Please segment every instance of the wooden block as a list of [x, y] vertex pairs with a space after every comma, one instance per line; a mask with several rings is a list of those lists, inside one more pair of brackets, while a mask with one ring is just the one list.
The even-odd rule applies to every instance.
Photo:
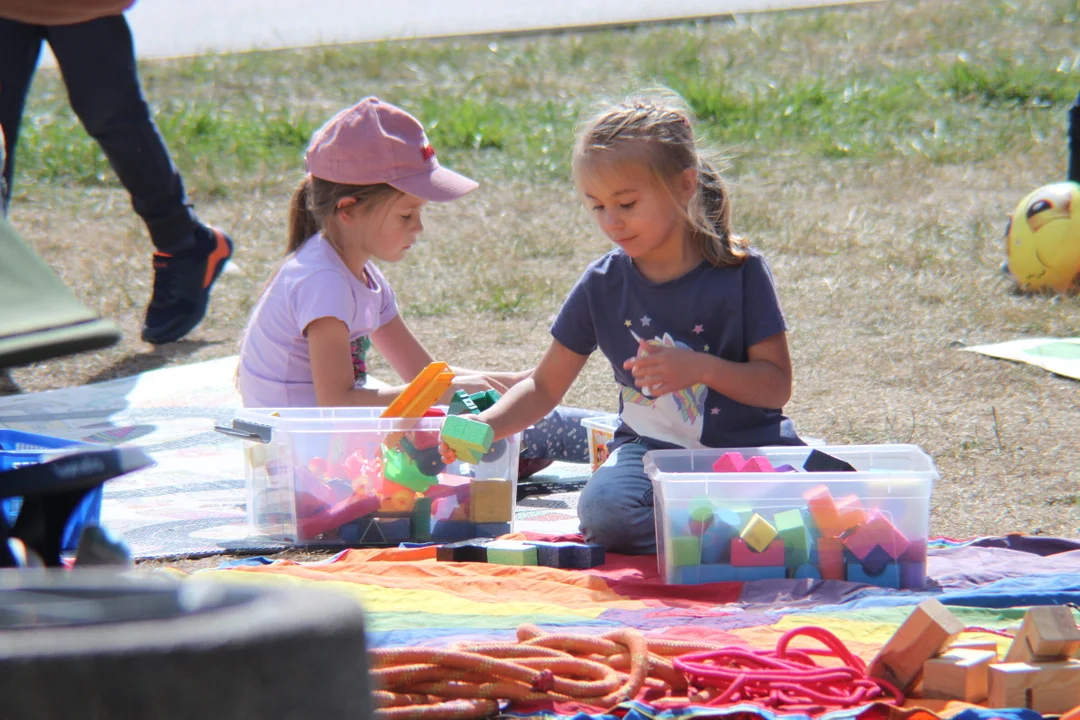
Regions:
[[468, 416], [447, 416], [442, 429], [442, 440], [455, 451], [459, 459], [474, 464], [478, 463], [482, 457], [490, 449], [494, 436], [492, 428], [485, 423], [472, 419]]
[[1066, 713], [1080, 705], [1080, 660], [1065, 660], [1040, 664], [1022, 663], [1003, 663], [990, 665], [989, 671], [988, 706], [992, 708], [1024, 708], [1033, 710], [1044, 715]]
[[740, 538], [745, 541], [747, 545], [757, 552], [763, 552], [777, 536], [777, 529], [759, 514], [754, 513], [745, 527], [740, 534]]
[[950, 649], [944, 655], [925, 661], [923, 668], [922, 697], [934, 699], [955, 700], [971, 703], [982, 703], [988, 696], [989, 668], [997, 659], [996, 649], [992, 651], [980, 650]]
[[785, 550], [784, 541], [778, 538], [774, 540], [761, 552], [754, 551], [742, 538], [733, 538], [731, 546], [731, 565], [737, 567], [777, 567], [784, 568], [785, 558]]
[[482, 479], [476, 478], [470, 484], [470, 494], [468, 516], [469, 521], [477, 523], [507, 522], [511, 520], [514, 508], [513, 487], [511, 482], [501, 479]]
[[1004, 663], [1027, 662], [1044, 662], [1072, 658], [1080, 647], [1080, 630], [1077, 626], [1071, 608], [1064, 606], [1036, 606], [1028, 609], [1021, 625], [1003, 659]]
[[736, 452], [729, 452], [722, 455], [713, 465], [713, 471], [719, 473], [729, 473], [740, 472], [746, 461], [740, 453]]
[[993, 639], [987, 639], [983, 640], [975, 639], [966, 640], [962, 639], [958, 639], [949, 645], [948, 650], [950, 652], [954, 650], [976, 650], [980, 651], [993, 652], [995, 657], [995, 662], [997, 662], [998, 656], [998, 642]]
[[921, 677], [924, 663], [941, 652], [964, 628], [964, 624], [939, 601], [933, 598], [929, 598], [918, 604], [868, 666], [868, 674], [889, 681], [907, 695]]

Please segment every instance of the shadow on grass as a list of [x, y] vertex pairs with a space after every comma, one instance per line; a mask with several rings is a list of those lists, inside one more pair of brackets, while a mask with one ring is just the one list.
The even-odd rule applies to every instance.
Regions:
[[[148, 353], [132, 353], [118, 360], [87, 379], [85, 384], [89, 384], [122, 378], [165, 367], [185, 358], [206, 347], [222, 344], [218, 341], [183, 340], [155, 347]], [[0, 374], [0, 393], [2, 391], [3, 378]]]
[[15, 395], [20, 394], [23, 392], [11, 377], [8, 371], [4, 369], [0, 369], [0, 396]]

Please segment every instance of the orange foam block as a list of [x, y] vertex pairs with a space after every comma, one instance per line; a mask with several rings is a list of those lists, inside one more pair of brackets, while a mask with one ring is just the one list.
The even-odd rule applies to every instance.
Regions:
[[809, 511], [817, 529], [823, 537], [835, 537], [840, 534], [839, 528], [839, 512], [827, 486], [822, 485], [811, 489], [805, 492], [803, 497], [806, 499]]

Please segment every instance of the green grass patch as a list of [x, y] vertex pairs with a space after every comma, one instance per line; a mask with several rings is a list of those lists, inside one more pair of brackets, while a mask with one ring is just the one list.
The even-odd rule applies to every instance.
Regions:
[[[978, 163], [1059, 134], [1065, 111], [1080, 84], [1080, 57], [1075, 48], [1077, 0], [1062, 0], [1044, 5], [996, 0], [982, 4], [922, 5], [911, 3], [767, 14], [736, 22], [692, 22], [551, 35], [371, 44], [206, 57], [143, 65], [146, 88], [154, 104], [155, 120], [189, 183], [224, 195], [301, 171], [303, 150], [312, 131], [337, 110], [371, 93], [406, 107], [422, 120], [441, 159], [495, 180], [526, 177], [565, 180], [575, 124], [599, 99], [617, 96], [620, 89], [664, 85], [682, 94], [701, 121], [703, 135], [746, 160], [779, 152], [807, 154], [828, 160], [885, 162], [898, 157], [920, 157], [933, 164]], [[18, 160], [19, 176], [39, 182], [92, 185], [117, 183], [107, 163], [71, 114], [56, 73], [44, 73], [29, 103]], [[1009, 23], [1009, 32], [979, 34], [976, 28]]]

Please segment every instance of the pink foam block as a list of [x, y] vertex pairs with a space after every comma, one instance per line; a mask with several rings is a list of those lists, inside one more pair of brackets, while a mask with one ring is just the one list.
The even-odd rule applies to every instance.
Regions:
[[381, 502], [377, 496], [357, 494], [307, 518], [298, 520], [299, 535], [303, 538], [310, 539], [378, 510]]
[[720, 473], [732, 473], [741, 471], [746, 462], [741, 453], [735, 452], [728, 452], [721, 456], [713, 465], [713, 471]]
[[779, 538], [774, 539], [763, 552], [755, 552], [742, 538], [736, 537], [731, 540], [731, 565], [738, 567], [785, 567], [785, 553], [783, 540]]
[[875, 546], [880, 546], [891, 558], [896, 559], [906, 551], [910, 543], [906, 537], [881, 513], [873, 513], [867, 521], [856, 527], [844, 538], [844, 546], [861, 561], [872, 551]]
[[747, 460], [740, 471], [742, 472], [773, 472], [773, 467], [767, 458], [763, 456], [754, 456]]

